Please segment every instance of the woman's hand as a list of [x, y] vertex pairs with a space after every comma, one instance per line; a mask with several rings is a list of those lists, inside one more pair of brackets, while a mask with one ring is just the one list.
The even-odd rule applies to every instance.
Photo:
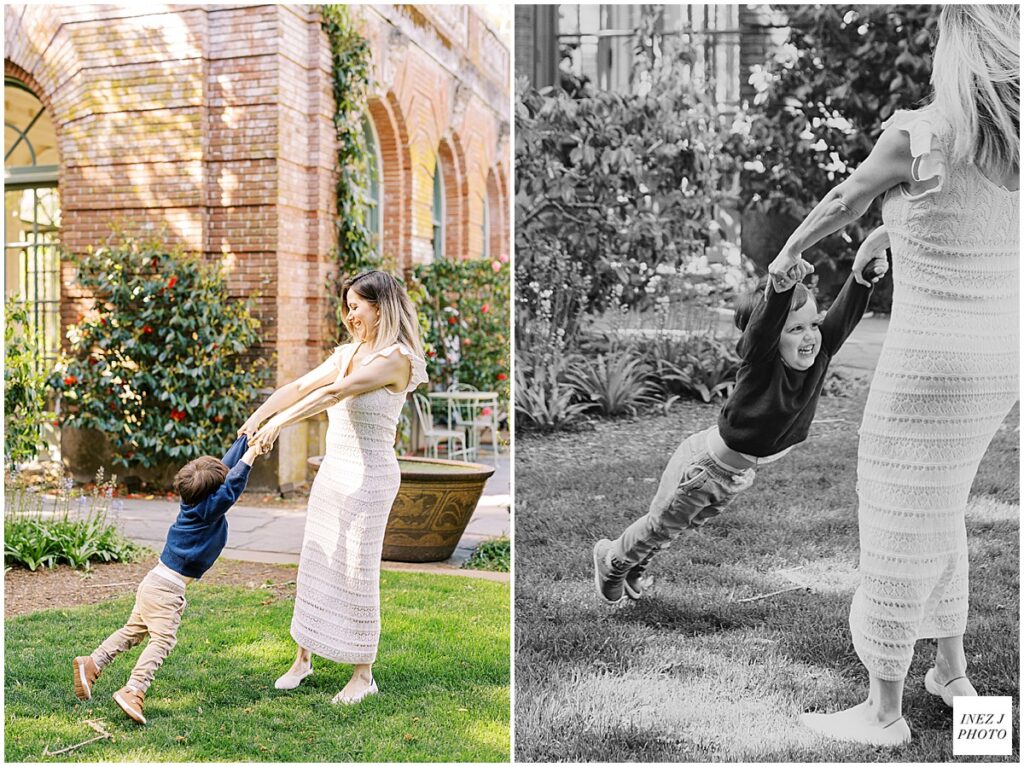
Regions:
[[272, 419], [260, 429], [255, 434], [250, 443], [259, 449], [261, 455], [269, 452], [272, 448], [278, 437], [282, 427], [275, 419]]
[[259, 429], [260, 420], [257, 416], [256, 412], [254, 412], [239, 429], [236, 436], [240, 436], [245, 435], [250, 443], [251, 442]]
[[880, 226], [871, 232], [864, 240], [858, 250], [851, 268], [855, 280], [862, 285], [869, 287], [878, 281], [886, 272], [888, 267], [885, 250], [890, 247], [890, 239], [885, 226]]
[[776, 292], [784, 292], [803, 280], [806, 276], [814, 271], [814, 266], [802, 258], [802, 254], [784, 250], [769, 264], [768, 272]]

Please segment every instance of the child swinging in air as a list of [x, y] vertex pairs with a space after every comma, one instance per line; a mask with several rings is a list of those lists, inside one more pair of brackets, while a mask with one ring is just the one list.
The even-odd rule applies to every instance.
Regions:
[[884, 227], [877, 228], [861, 244], [861, 252], [883, 253], [870, 261], [858, 280], [852, 273], [823, 319], [811, 294], [794, 273], [776, 276], [742, 299], [735, 313], [735, 324], [743, 332], [737, 347], [741, 360], [735, 388], [721, 410], [717, 425], [689, 437], [678, 446], [662, 475], [658, 490], [646, 514], [629, 525], [616, 540], [599, 539], [593, 550], [596, 589], [605, 601], [614, 605], [625, 595], [636, 601], [651, 583], [643, 576], [655, 552], [668, 546], [684, 529], [701, 527], [754, 482], [755, 467], [778, 459], [806, 439], [830, 361], [863, 316], [873, 286], [889, 268], [883, 252], [889, 241]]
[[165, 547], [156, 566], [144, 578], [137, 589], [135, 605], [126, 624], [111, 635], [89, 655], [73, 658], [73, 685], [78, 699], [91, 700], [93, 686], [104, 667], [118, 655], [149, 637], [149, 642], [140, 655], [126, 685], [113, 694], [113, 700], [128, 717], [141, 724], [147, 723], [142, 709], [145, 695], [157, 671], [177, 642], [177, 630], [186, 604], [185, 595], [186, 585], [210, 569], [224, 548], [227, 537], [226, 514], [244, 491], [254, 459], [266, 449], [258, 445], [250, 446], [243, 435], [234, 442], [222, 459], [204, 455], [186, 464], [174, 477], [174, 488], [181, 498], [179, 514], [169, 529]]

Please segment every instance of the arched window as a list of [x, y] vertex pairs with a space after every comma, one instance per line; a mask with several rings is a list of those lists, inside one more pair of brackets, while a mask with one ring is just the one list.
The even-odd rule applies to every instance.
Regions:
[[444, 194], [445, 194], [443, 172], [439, 155], [436, 160], [433, 184], [432, 225], [432, 240], [435, 259], [442, 259], [445, 255], [444, 241], [445, 237], [445, 229], [444, 225], [445, 217]]
[[5, 77], [5, 297], [13, 297], [27, 304], [34, 329], [42, 341], [43, 364], [55, 362], [60, 345], [60, 265], [58, 243], [61, 210], [58, 188], [58, 155], [54, 125], [40, 99], [23, 83], [13, 77]]
[[381, 252], [383, 239], [382, 192], [383, 165], [380, 150], [380, 145], [371, 119], [367, 116], [363, 118], [363, 129], [367, 150], [367, 165], [368, 187], [365, 194], [366, 206], [366, 225], [375, 238], [374, 246], [377, 252]]

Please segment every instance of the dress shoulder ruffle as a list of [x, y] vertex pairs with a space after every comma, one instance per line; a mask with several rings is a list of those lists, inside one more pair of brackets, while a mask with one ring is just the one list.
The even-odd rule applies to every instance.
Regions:
[[366, 365], [373, 360], [379, 357], [387, 357], [397, 351], [408, 358], [412, 369], [409, 383], [400, 393], [406, 393], [412, 391], [420, 385], [428, 382], [425, 360], [415, 354], [403, 344], [397, 343], [370, 354], [362, 360], [361, 365]]
[[942, 190], [947, 176], [947, 160], [937, 135], [939, 126], [937, 117], [930, 109], [921, 110], [898, 110], [881, 125], [883, 129], [894, 126], [908, 135], [913, 159], [912, 172], [915, 180], [919, 182], [935, 181], [933, 186], [917, 194], [909, 194], [904, 187], [903, 192], [908, 199], [917, 200], [936, 194]]

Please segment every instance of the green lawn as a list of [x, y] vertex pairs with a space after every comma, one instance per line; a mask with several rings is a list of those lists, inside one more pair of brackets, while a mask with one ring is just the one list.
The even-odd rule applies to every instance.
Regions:
[[[668, 415], [598, 423], [593, 431], [545, 436], [517, 434], [516, 501], [516, 758], [523, 761], [708, 761], [765, 762], [980, 761], [986, 757], [952, 757], [950, 710], [923, 690], [923, 677], [934, 656], [934, 642], [919, 642], [905, 695], [905, 712], [915, 738], [909, 746], [893, 751], [825, 741], [798, 724], [801, 711], [833, 711], [864, 699], [868, 680], [852, 648], [847, 621], [858, 555], [855, 482], [857, 435], [866, 389], [851, 398], [823, 399], [809, 440], [780, 462], [762, 467], [754, 486], [701, 532], [685, 535], [655, 561], [655, 593], [640, 603], [609, 606], [599, 601], [593, 588], [591, 550], [598, 537], [613, 537], [647, 508], [661, 471], [680, 438], [714, 423], [717, 407], [679, 402]], [[968, 521], [971, 556], [971, 613], [966, 641], [971, 679], [982, 695], [1019, 695], [1019, 413], [1016, 407], [991, 445], [974, 486]], [[1019, 739], [1015, 731], [1013, 757], [988, 757], [994, 761], [1019, 761]], [[810, 588], [742, 602], [801, 584]]]
[[92, 702], [78, 702], [71, 687], [71, 657], [88, 652], [128, 617], [133, 599], [126, 597], [94, 607], [44, 611], [6, 621], [5, 761], [43, 761], [44, 746], [51, 751], [95, 736], [84, 720], [101, 718], [116, 741], [99, 741], [53, 759], [63, 761], [270, 761], [274, 762], [417, 761], [508, 761], [509, 749], [509, 586], [473, 578], [389, 572], [382, 573], [382, 635], [375, 673], [381, 693], [353, 707], [331, 705], [329, 700], [347, 681], [352, 667], [315, 659], [315, 674], [291, 692], [273, 690], [273, 680], [290, 665], [295, 649], [288, 633], [292, 602], [273, 598], [267, 592], [231, 587], [191, 586], [177, 646], [159, 672], [146, 700], [147, 727], [139, 727], [126, 718], [109, 698], [126, 680], [139, 648], [115, 660], [97, 683]]

